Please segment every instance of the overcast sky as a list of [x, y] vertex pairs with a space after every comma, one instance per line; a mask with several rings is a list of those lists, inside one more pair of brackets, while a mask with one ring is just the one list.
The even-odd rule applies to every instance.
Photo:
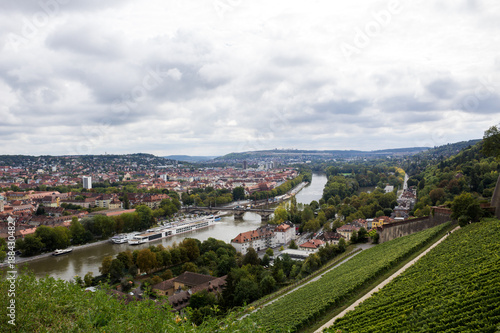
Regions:
[[182, 1], [68, 0], [0, 1], [0, 154], [60, 155], [146, 152], [155, 154], [220, 155], [232, 152], [277, 148], [369, 150], [421, 146], [434, 146], [482, 137], [487, 128], [500, 122], [500, 2], [452, 0], [442, 1], [336, 1], [186, 0]]

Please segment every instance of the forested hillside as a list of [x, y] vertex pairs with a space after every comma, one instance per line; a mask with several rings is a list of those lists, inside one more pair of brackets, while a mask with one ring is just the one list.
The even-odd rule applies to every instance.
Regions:
[[464, 150], [453, 156], [428, 167], [423, 171], [410, 177], [408, 184], [418, 186], [418, 202], [415, 208], [415, 215], [419, 216], [429, 214], [431, 206], [446, 204], [450, 204], [454, 197], [463, 192], [469, 192], [480, 201], [490, 201], [493, 193], [497, 180], [500, 169], [500, 163], [493, 156], [487, 157], [482, 152], [482, 142]]

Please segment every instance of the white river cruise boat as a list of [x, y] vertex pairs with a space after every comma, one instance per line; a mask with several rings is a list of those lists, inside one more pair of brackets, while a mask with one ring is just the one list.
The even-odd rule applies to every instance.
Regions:
[[214, 224], [214, 217], [212, 216], [189, 220], [185, 220], [177, 222], [167, 223], [163, 226], [147, 230], [146, 232], [134, 236], [128, 240], [128, 244], [133, 245], [137, 245], [179, 234], [204, 228]]
[[126, 243], [136, 235], [140, 233], [139, 232], [135, 232], [133, 233], [125, 234], [121, 234], [113, 236], [109, 241], [115, 244], [119, 244]]

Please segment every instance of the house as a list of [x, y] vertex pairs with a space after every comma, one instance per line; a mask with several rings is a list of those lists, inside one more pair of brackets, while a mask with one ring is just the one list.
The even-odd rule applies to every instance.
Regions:
[[290, 222], [285, 222], [277, 226], [273, 225], [266, 225], [254, 230], [242, 233], [237, 236], [231, 241], [231, 245], [239, 252], [246, 254], [249, 248], [252, 247], [257, 251], [264, 250], [268, 248], [272, 248], [289, 242], [295, 238], [295, 226]]
[[239, 252], [246, 254], [249, 248], [253, 248], [258, 251], [271, 247], [275, 247], [275, 235], [273, 231], [268, 228], [264, 226], [252, 231], [241, 233], [237, 236], [231, 241], [231, 245]]
[[169, 297], [168, 300], [171, 306], [177, 311], [179, 311], [189, 305], [189, 301], [192, 294], [205, 290], [215, 294], [221, 294], [224, 286], [226, 282], [227, 274], [226, 276], [215, 278], [212, 280], [198, 285], [187, 290], [181, 291]]
[[152, 290], [156, 292], [159, 295], [164, 296], [168, 296], [168, 301], [177, 312], [185, 307], [189, 304], [189, 300], [192, 294], [204, 290], [214, 293], [221, 293], [226, 280], [227, 276], [219, 277], [215, 277], [208, 275], [200, 274], [186, 271], [177, 277], [164, 281], [152, 286]]
[[278, 244], [286, 244], [290, 242], [291, 240], [295, 238], [295, 226], [290, 222], [284, 222], [276, 227], [274, 231], [275, 233], [276, 240]]
[[108, 194], [102, 194], [95, 199], [95, 204], [97, 207], [104, 208], [109, 208], [109, 206], [111, 202], [114, 199], [112, 195]]
[[171, 278], [173, 279], [166, 280], [152, 286], [152, 290], [156, 292], [158, 295], [163, 296], [171, 296], [173, 295], [175, 290], [174, 285], [174, 281], [172, 281], [176, 278]]
[[335, 232], [328, 231], [323, 233], [320, 239], [324, 240], [325, 242], [329, 244], [333, 244], [337, 245], [339, 243], [340, 239], [344, 239], [346, 238], [339, 233]]
[[30, 196], [30, 192], [7, 192], [5, 196], [6, 196], [7, 201], [13, 201], [20, 200], [18, 201], [28, 200]]
[[337, 233], [341, 234], [348, 242], [351, 238], [352, 232], [354, 231], [358, 232], [360, 228], [360, 227], [354, 225], [348, 224], [346, 224], [338, 228], [337, 229]]
[[113, 209], [117, 209], [122, 208], [122, 204], [121, 201], [115, 198], [116, 199], [114, 199], [109, 203], [108, 207], [110, 210]]
[[316, 252], [321, 246], [325, 245], [325, 242], [323, 240], [317, 239], [312, 239], [300, 245], [299, 244], [299, 249], [305, 251], [312, 252]]

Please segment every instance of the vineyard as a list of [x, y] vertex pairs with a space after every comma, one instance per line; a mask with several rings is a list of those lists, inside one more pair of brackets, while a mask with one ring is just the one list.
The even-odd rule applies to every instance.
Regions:
[[293, 332], [309, 323], [313, 323], [320, 316], [339, 304], [362, 287], [393, 267], [398, 263], [421, 248], [448, 227], [448, 223], [378, 245], [362, 252], [337, 268], [325, 273], [321, 279], [306, 285], [296, 291], [281, 298], [247, 318], [258, 323], [262, 331], [283, 332]]
[[383, 289], [334, 323], [326, 332], [475, 332], [498, 332], [500, 325], [500, 220], [490, 220], [484, 222], [472, 224], [452, 234], [443, 242]]

